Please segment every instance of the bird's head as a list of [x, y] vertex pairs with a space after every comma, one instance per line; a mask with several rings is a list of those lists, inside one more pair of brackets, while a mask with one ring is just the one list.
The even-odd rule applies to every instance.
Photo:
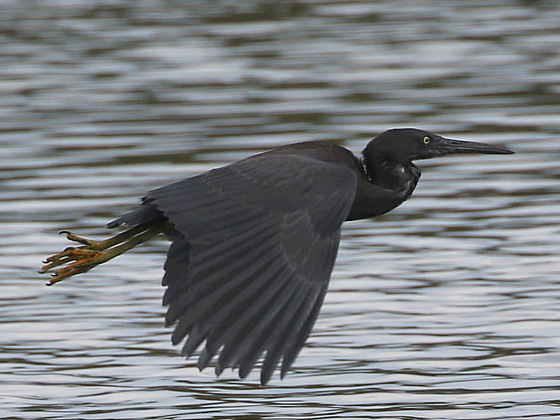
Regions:
[[363, 153], [365, 159], [371, 161], [380, 159], [393, 161], [401, 163], [408, 163], [414, 160], [425, 159], [452, 154], [467, 153], [498, 154], [510, 154], [515, 152], [508, 149], [498, 146], [475, 142], [448, 139], [433, 133], [417, 129], [408, 128], [404, 129], [392, 129], [384, 132], [369, 142]]

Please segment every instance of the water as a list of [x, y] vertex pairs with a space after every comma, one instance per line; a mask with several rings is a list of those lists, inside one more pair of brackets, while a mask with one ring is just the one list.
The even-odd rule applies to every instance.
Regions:
[[[560, 6], [555, 2], [396, 1], [378, 2], [258, 2], [52, 1], [39, 2], [5, 1], [0, 7], [0, 276], [0, 402], [4, 418], [86, 419], [173, 418], [204, 419], [552, 419], [560, 417], [560, 285], [558, 278], [560, 255], [560, 99]], [[105, 222], [132, 208], [147, 190], [275, 146], [303, 140], [328, 139], [359, 152], [373, 135], [390, 127], [416, 126], [458, 138], [507, 145], [518, 152], [510, 156], [460, 156], [422, 162], [423, 176], [412, 199], [386, 217], [347, 224], [326, 302], [312, 334], [289, 375], [261, 388], [256, 372], [241, 382], [232, 371], [215, 380], [211, 369], [199, 373], [193, 360], [183, 361], [169, 342], [170, 331], [164, 328], [160, 281], [166, 249], [165, 240], [156, 240], [85, 275], [47, 289], [37, 271], [43, 258], [67, 244], [55, 233], [64, 228], [101, 238]]]

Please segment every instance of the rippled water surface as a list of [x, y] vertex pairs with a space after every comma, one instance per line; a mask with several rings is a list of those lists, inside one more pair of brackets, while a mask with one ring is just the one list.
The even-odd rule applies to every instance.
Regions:
[[[0, 344], [0, 402], [3, 418], [128, 419], [232, 419], [555, 419], [560, 417], [560, 164], [560, 7], [558, 2], [398, 1], [363, 2], [153, 1], [13, 1], [0, 4]], [[147, 190], [275, 146], [303, 140], [330, 139], [359, 153], [371, 137], [389, 127], [418, 126], [453, 137], [506, 145], [518, 153], [507, 156], [460, 156], [420, 162], [424, 174], [412, 199], [382, 218], [346, 223], [338, 259], [320, 319], [289, 375], [261, 388], [256, 372], [242, 382], [231, 371], [216, 380], [211, 369], [199, 373], [193, 360], [182, 360], [163, 325], [160, 282], [167, 243], [158, 239], [89, 273], [47, 289], [37, 271], [43, 257], [67, 245], [55, 232], [68, 228], [100, 239], [106, 222], [132, 208]]]

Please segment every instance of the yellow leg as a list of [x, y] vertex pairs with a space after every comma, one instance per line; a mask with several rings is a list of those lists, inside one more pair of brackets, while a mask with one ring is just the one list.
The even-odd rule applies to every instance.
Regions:
[[60, 232], [67, 235], [67, 239], [84, 245], [77, 247], [69, 247], [62, 251], [49, 257], [45, 260], [42, 269], [38, 272], [45, 273], [50, 271], [56, 267], [62, 266], [51, 273], [51, 278], [46, 285], [52, 285], [74, 275], [88, 271], [94, 267], [107, 261], [148, 240], [159, 233], [163, 232], [168, 225], [167, 221], [157, 221], [148, 223], [131, 228], [112, 237], [102, 241], [95, 241], [79, 236], [67, 231]]

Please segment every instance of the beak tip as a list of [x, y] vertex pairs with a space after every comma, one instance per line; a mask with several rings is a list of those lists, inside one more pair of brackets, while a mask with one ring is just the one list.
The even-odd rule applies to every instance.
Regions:
[[515, 154], [515, 151], [512, 150], [504, 147], [499, 147], [496, 152], [496, 154]]

